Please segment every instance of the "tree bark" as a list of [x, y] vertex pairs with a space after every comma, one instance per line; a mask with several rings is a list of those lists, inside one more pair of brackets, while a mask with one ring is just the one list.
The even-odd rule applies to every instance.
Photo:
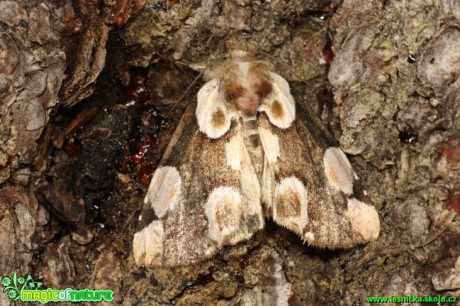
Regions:
[[[67, 288], [114, 289], [114, 304], [127, 305], [354, 305], [366, 303], [367, 296], [460, 296], [460, 130], [460, 2], [453, 0], [374, 1], [226, 0], [70, 1], [33, 1], [0, 1], [0, 205], [0, 276], [29, 274], [54, 289]], [[303, 102], [313, 108], [347, 154], [378, 211], [381, 223], [380, 237], [376, 241], [348, 250], [323, 250], [304, 245], [297, 236], [269, 221], [261, 232], [248, 241], [225, 249], [212, 259], [196, 265], [176, 268], [143, 269], [136, 266], [132, 254], [132, 239], [148, 182], [188, 101], [195, 98], [196, 90], [186, 91], [201, 70], [235, 50], [244, 50], [270, 60]], [[187, 95], [169, 115], [168, 111], [185, 91]], [[12, 301], [1, 292], [0, 305], [12, 305]]]

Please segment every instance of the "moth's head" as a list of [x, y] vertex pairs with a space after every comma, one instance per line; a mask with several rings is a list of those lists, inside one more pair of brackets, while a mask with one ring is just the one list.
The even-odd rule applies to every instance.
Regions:
[[243, 52], [234, 52], [231, 57], [226, 60], [218, 67], [209, 73], [208, 77], [213, 79], [216, 78], [219, 80], [219, 93], [224, 101], [231, 107], [239, 111], [244, 115], [250, 117], [255, 115], [259, 106], [263, 101], [273, 90], [271, 78], [269, 73], [271, 69], [271, 65], [264, 61], [253, 57]]

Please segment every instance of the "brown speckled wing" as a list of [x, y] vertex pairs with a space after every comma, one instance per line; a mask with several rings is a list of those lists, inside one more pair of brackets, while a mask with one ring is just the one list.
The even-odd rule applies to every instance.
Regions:
[[[257, 178], [247, 158], [244, 146], [240, 143], [240, 125], [233, 119], [229, 130], [226, 134], [216, 139], [211, 139], [204, 133], [199, 130], [195, 112], [196, 102], [189, 105], [177, 128], [158, 168], [154, 174], [147, 193], [133, 242], [134, 257], [137, 265], [146, 267], [187, 265], [213, 256], [223, 245], [233, 244], [249, 238], [264, 225], [259, 195], [249, 192], [255, 183], [251, 178]], [[230, 161], [235, 155], [240, 163], [231, 165]], [[243, 186], [242, 180], [247, 180]]]
[[379, 218], [375, 209], [366, 198], [358, 179], [345, 155], [334, 140], [324, 128], [315, 115], [297, 105], [296, 110], [296, 118], [290, 127], [283, 129], [273, 125], [266, 113], [261, 113], [258, 120], [261, 139], [265, 153], [269, 152], [278, 151], [276, 158], [271, 157], [272, 162], [265, 162], [266, 178], [262, 184], [270, 187], [262, 187], [263, 201], [271, 210], [275, 221], [300, 235], [303, 240], [315, 246], [333, 248], [351, 247], [357, 244], [376, 239], [380, 229]]

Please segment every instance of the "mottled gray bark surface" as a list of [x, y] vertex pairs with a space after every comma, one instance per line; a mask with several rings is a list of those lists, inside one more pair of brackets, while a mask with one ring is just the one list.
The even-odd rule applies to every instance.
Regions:
[[[0, 276], [29, 273], [51, 288], [107, 288], [115, 290], [115, 305], [364, 305], [366, 296], [460, 295], [460, 223], [460, 3], [454, 0], [412, 1], [307, 1], [295, 0], [109, 1], [0, 1], [0, 245]], [[278, 72], [288, 80], [299, 101], [313, 107], [344, 149], [378, 210], [381, 222], [381, 234], [377, 241], [348, 250], [322, 250], [303, 245], [297, 236], [269, 221], [264, 230], [248, 241], [225, 249], [212, 260], [190, 267], [146, 269], [135, 266], [130, 244], [149, 179], [188, 101], [193, 98], [202, 81], [197, 82], [166, 121], [167, 112], [199, 73], [194, 69], [213, 64], [232, 50], [246, 50], [272, 62]], [[0, 294], [0, 305], [12, 304], [5, 294]]]

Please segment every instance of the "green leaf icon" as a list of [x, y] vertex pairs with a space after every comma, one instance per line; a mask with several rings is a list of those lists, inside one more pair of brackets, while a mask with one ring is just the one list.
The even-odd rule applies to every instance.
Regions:
[[2, 282], [1, 282], [4, 287], [6, 287], [10, 285], [11, 283], [11, 279], [8, 277], [3, 277], [2, 280]]
[[15, 290], [10, 290], [8, 293], [8, 297], [13, 300], [15, 300], [19, 298], [18, 292]]

